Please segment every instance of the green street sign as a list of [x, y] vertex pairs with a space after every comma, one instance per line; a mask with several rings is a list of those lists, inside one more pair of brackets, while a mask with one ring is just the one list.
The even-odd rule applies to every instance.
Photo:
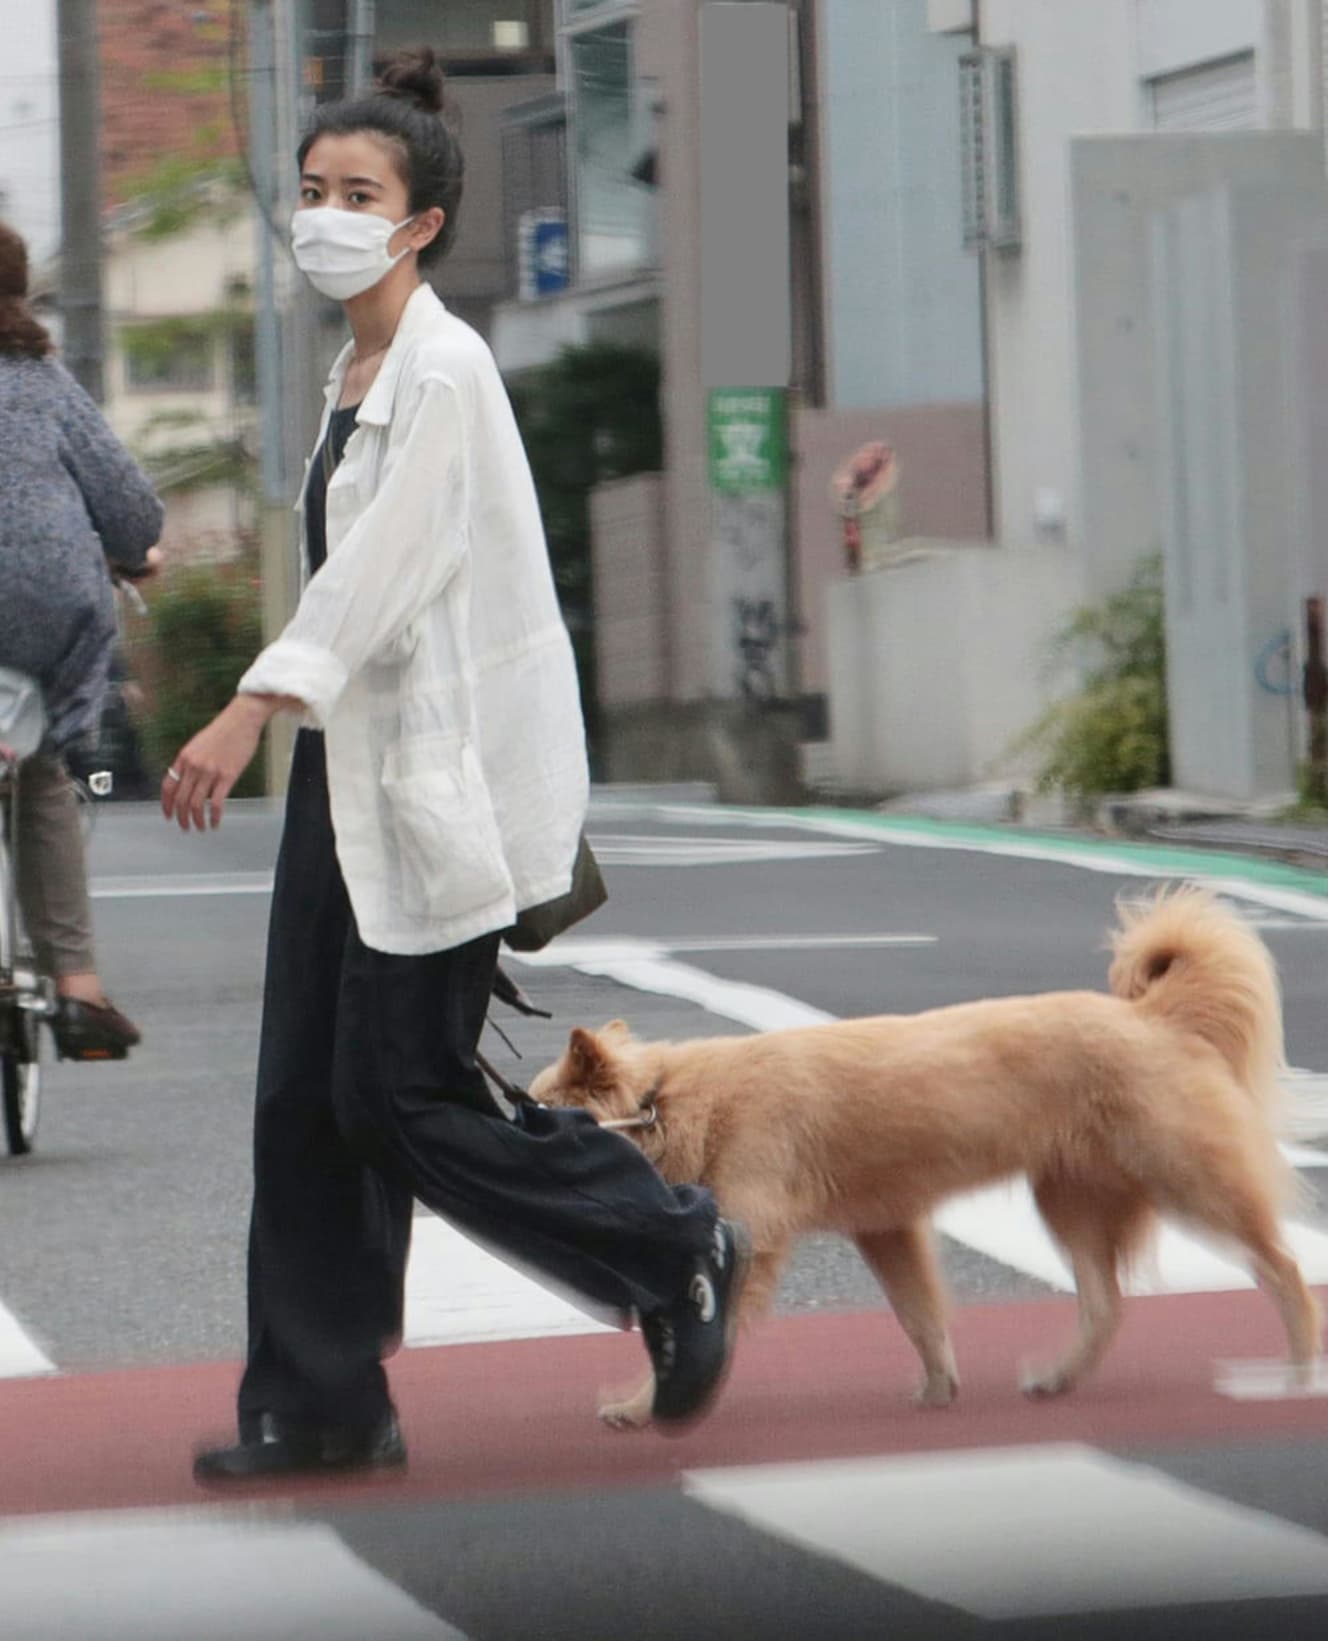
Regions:
[[782, 389], [716, 389], [709, 394], [709, 464], [711, 488], [718, 492], [736, 495], [783, 489], [786, 469], [786, 417], [785, 394]]

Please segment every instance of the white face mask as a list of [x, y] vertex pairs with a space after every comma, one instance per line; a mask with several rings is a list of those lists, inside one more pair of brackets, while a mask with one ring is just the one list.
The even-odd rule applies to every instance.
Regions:
[[388, 252], [388, 243], [397, 229], [408, 225], [414, 217], [397, 224], [373, 214], [326, 206], [296, 210], [291, 223], [292, 252], [297, 266], [322, 295], [343, 302], [373, 287], [409, 252], [410, 246], [392, 257]]

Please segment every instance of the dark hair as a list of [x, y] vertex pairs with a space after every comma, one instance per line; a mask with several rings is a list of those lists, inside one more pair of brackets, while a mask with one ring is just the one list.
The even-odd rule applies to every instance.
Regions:
[[0, 354], [39, 358], [49, 354], [53, 347], [49, 334], [33, 315], [26, 300], [28, 289], [28, 257], [25, 243], [19, 233], [0, 223]]
[[445, 77], [434, 50], [428, 46], [400, 50], [375, 61], [375, 87], [369, 94], [317, 107], [297, 152], [301, 170], [310, 149], [320, 136], [368, 133], [383, 137], [400, 153], [399, 171], [407, 186], [410, 209], [414, 214], [438, 206], [446, 215], [440, 233], [418, 254], [422, 266], [441, 260], [453, 243], [463, 188], [464, 160], [457, 138], [442, 115], [445, 104]]

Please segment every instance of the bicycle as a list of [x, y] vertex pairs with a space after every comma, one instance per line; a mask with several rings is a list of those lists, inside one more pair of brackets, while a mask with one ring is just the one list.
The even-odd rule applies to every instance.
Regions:
[[38, 750], [45, 730], [45, 713], [38, 688], [32, 680], [8, 669], [0, 669], [0, 1124], [9, 1156], [29, 1154], [34, 1144], [40, 1104], [40, 1022], [53, 1018], [56, 1008], [54, 984], [38, 974], [22, 935], [17, 898], [17, 806], [20, 800], [22, 760]]

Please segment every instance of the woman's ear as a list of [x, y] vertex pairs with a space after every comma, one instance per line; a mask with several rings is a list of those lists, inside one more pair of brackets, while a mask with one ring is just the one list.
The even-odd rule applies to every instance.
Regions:
[[441, 207], [435, 206], [416, 214], [407, 231], [409, 247], [418, 252], [422, 250], [440, 234], [446, 221], [446, 214]]

